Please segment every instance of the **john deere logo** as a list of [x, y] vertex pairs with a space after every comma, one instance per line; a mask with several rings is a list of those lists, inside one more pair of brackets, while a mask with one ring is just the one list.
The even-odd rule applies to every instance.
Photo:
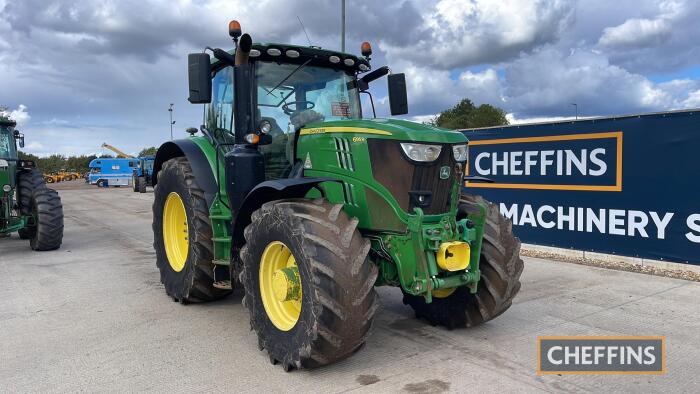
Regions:
[[450, 167], [448, 166], [444, 166], [440, 168], [440, 179], [448, 179], [450, 175]]

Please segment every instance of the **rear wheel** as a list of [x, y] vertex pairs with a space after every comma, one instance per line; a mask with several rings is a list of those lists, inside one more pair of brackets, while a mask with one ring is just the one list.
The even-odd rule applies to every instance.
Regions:
[[467, 287], [439, 290], [433, 293], [433, 302], [427, 305], [423, 297], [404, 294], [403, 302], [413, 308], [417, 318], [424, 318], [432, 324], [441, 325], [451, 329], [458, 327], [472, 327], [495, 318], [507, 310], [510, 306], [521, 285], [519, 279], [523, 269], [523, 261], [519, 257], [520, 241], [512, 235], [512, 223], [500, 214], [498, 207], [478, 196], [463, 195], [460, 200], [458, 219], [464, 218], [469, 212], [478, 212], [477, 204], [487, 205], [487, 215], [479, 265], [481, 277], [476, 294], [471, 294]]
[[132, 189], [135, 193], [139, 191], [138, 182], [138, 178], [135, 173], [132, 176]]
[[30, 170], [28, 171], [23, 171], [18, 174], [18, 186], [17, 190], [18, 196], [18, 201], [20, 208], [22, 214], [27, 215], [31, 212], [32, 206], [32, 195], [34, 191], [43, 188], [47, 188], [42, 174], [35, 170]]
[[357, 228], [358, 220], [347, 216], [342, 210], [342, 205], [333, 205], [323, 200], [292, 199], [268, 202], [252, 215], [252, 223], [246, 227], [244, 234], [246, 242], [240, 253], [243, 266], [239, 278], [245, 289], [244, 304], [250, 313], [251, 326], [257, 332], [260, 347], [266, 349], [272, 363], [281, 363], [285, 370], [315, 367], [331, 363], [349, 356], [363, 344], [371, 326], [374, 314], [378, 306], [378, 299], [374, 287], [378, 272], [377, 267], [367, 259], [371, 241], [362, 237]]
[[30, 241], [30, 246], [33, 250], [40, 251], [46, 251], [58, 249], [62, 242], [64, 225], [62, 204], [59, 196], [56, 191], [44, 187], [34, 191], [31, 199], [32, 209], [32, 213], [35, 222], [32, 226], [25, 229], [24, 235], [29, 237]]
[[212, 232], [204, 192], [198, 185], [189, 163], [183, 156], [166, 161], [160, 171], [153, 204], [153, 218], [154, 248], [156, 252], [156, 262], [167, 294], [182, 303], [211, 301], [226, 296], [231, 291], [214, 288], [214, 274]]

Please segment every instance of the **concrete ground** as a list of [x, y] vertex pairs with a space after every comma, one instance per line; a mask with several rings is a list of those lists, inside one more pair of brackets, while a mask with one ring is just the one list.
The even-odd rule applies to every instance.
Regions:
[[[154, 391], [172, 393], [214, 391], [243, 392], [537, 392], [700, 392], [697, 374], [700, 364], [700, 319], [699, 313], [700, 283], [603, 269], [526, 257], [521, 290], [512, 307], [499, 318], [478, 328], [449, 331], [415, 320], [396, 289], [379, 288], [382, 302], [373, 331], [364, 349], [347, 360], [318, 370], [286, 372], [269, 363], [266, 353], [258, 351], [255, 333], [249, 330], [248, 314], [237, 296], [204, 305], [179, 305], [166, 296], [154, 262], [151, 226], [151, 193], [137, 194], [126, 188], [106, 190], [80, 185], [58, 185], [66, 212], [64, 246], [55, 252], [31, 252], [27, 242], [16, 238], [0, 239], [0, 392]], [[536, 337], [542, 335], [665, 335], [667, 339], [667, 375], [536, 375]]]

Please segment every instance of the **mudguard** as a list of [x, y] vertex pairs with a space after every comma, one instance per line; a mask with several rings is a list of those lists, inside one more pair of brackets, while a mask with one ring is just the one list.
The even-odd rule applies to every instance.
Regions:
[[310, 178], [289, 178], [266, 181], [259, 184], [248, 193], [239, 211], [235, 216], [233, 223], [233, 246], [244, 244], [243, 231], [247, 225], [251, 223], [251, 216], [253, 212], [259, 208], [265, 203], [274, 200], [292, 198], [302, 198], [312, 189], [317, 187], [320, 183], [327, 182], [339, 182], [339, 180], [332, 178], [308, 177]]
[[208, 206], [210, 207], [218, 191], [218, 188], [214, 174], [206, 156], [196, 143], [186, 139], [167, 142], [158, 149], [154, 162], [152, 180], [154, 186], [156, 186], [159, 172], [166, 161], [176, 157], [185, 156], [190, 164], [198, 184], [204, 191]]

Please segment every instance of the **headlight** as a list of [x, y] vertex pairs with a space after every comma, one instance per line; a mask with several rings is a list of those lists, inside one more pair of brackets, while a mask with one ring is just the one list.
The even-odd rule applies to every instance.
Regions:
[[2, 189], [5, 193], [9, 193], [11, 190], [11, 186], [8, 184], [4, 184], [6, 185], [3, 185]]
[[452, 147], [455, 161], [460, 162], [466, 161], [468, 157], [468, 146], [465, 144], [461, 145], [455, 145]]
[[441, 150], [442, 146], [438, 145], [431, 145], [408, 143], [401, 143], [401, 146], [405, 154], [412, 160], [420, 162], [431, 162], [436, 160], [440, 155]]

